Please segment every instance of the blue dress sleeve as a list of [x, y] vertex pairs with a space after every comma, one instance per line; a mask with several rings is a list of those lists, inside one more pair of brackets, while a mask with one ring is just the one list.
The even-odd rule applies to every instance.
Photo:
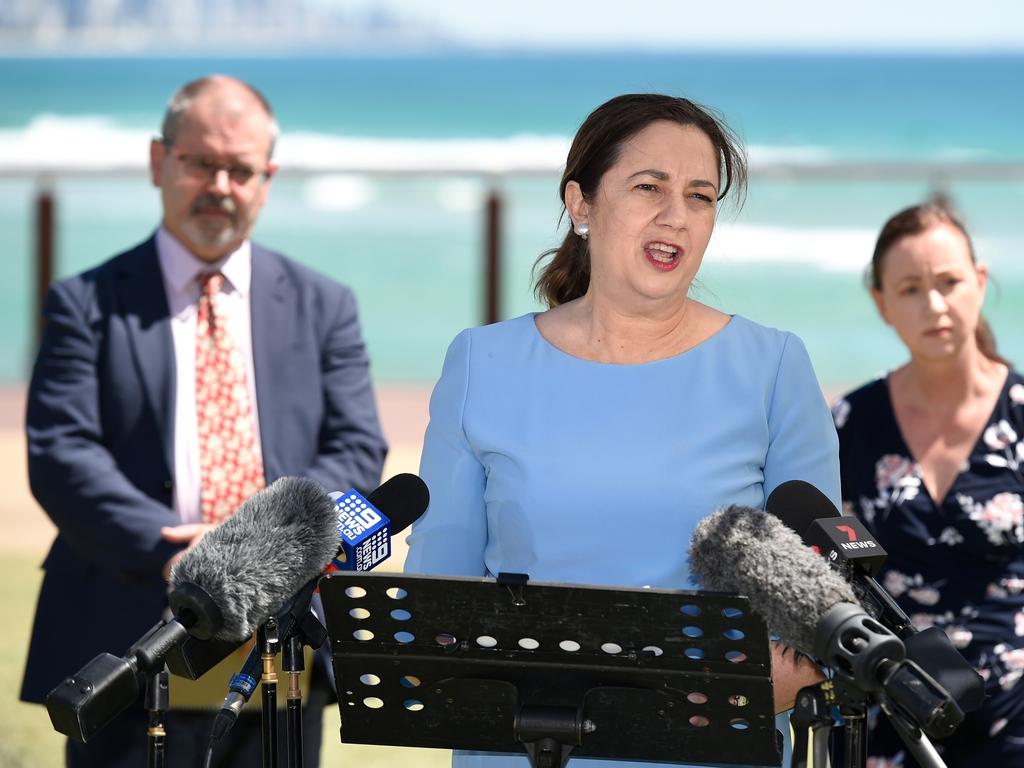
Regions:
[[429, 488], [430, 502], [425, 514], [414, 526], [408, 539], [409, 551], [404, 565], [407, 572], [443, 575], [486, 576], [484, 554], [488, 537], [488, 531], [484, 493], [486, 481], [484, 468], [470, 444], [463, 425], [463, 415], [470, 382], [471, 335], [468, 329], [457, 336], [448, 349], [441, 376], [433, 392], [430, 403], [430, 421], [426, 432], [419, 473]]
[[805, 347], [799, 338], [788, 333], [781, 356], [768, 414], [769, 445], [763, 473], [765, 499], [779, 485], [789, 480], [803, 480], [815, 486], [833, 502], [837, 510], [841, 508], [838, 450], [838, 439], [831, 415], [815, 375]]

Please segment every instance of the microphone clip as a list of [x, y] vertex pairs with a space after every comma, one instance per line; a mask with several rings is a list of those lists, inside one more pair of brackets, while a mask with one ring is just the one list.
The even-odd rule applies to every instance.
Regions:
[[524, 593], [524, 589], [529, 580], [529, 575], [520, 573], [508, 572], [500, 572], [496, 578], [496, 584], [505, 587], [512, 599], [512, 605], [516, 607], [523, 607], [527, 605]]

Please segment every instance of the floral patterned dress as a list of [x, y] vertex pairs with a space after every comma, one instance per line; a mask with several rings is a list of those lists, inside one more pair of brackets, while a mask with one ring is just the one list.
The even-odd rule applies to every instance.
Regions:
[[[986, 680], [986, 701], [940, 749], [948, 766], [1024, 766], [1024, 589], [1024, 376], [1011, 370], [985, 428], [944, 500], [933, 500], [897, 424], [886, 378], [876, 380], [838, 400], [832, 411], [839, 436], [843, 508], [861, 517], [889, 554], [880, 580], [918, 627], [939, 626]], [[876, 768], [914, 764], [887, 723], [874, 723], [869, 748]]]

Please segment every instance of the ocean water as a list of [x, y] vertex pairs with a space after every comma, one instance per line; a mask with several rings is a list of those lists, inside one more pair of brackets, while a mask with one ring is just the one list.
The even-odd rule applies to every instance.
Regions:
[[[933, 193], [929, 181], [844, 181], [768, 180], [757, 177], [757, 164], [777, 159], [794, 162], [935, 160], [1024, 161], [1023, 57], [933, 57], [790, 55], [458, 55], [384, 58], [51, 59], [0, 58], [0, 245], [8, 271], [0, 285], [0, 381], [24, 381], [32, 355], [32, 202], [40, 181], [15, 171], [46, 166], [58, 206], [58, 276], [75, 273], [148, 236], [159, 218], [159, 205], [142, 167], [168, 95], [187, 79], [215, 71], [237, 75], [262, 88], [276, 108], [283, 132], [277, 157], [283, 165], [255, 238], [351, 285], [357, 293], [375, 375], [380, 381], [429, 383], [438, 375], [446, 346], [459, 329], [479, 323], [482, 312], [482, 205], [489, 187], [498, 187], [505, 198], [503, 315], [511, 316], [537, 308], [529, 283], [533, 261], [565, 233], [557, 195], [558, 174], [491, 177], [335, 175], [288, 177], [287, 166], [356, 157], [383, 165], [429, 156], [441, 164], [472, 156], [502, 164], [562, 164], [572, 133], [589, 111], [614, 94], [655, 90], [687, 96], [717, 109], [745, 142], [754, 168], [744, 207], [724, 206], [694, 292], [701, 301], [801, 335], [826, 390], [839, 391], [902, 361], [901, 345], [876, 316], [861, 279], [877, 230], [888, 215]], [[1005, 355], [1024, 362], [1024, 181], [951, 181], [943, 186], [960, 210], [994, 276], [985, 309]], [[59, 173], [67, 165], [136, 167], [119, 177], [79, 178]]]

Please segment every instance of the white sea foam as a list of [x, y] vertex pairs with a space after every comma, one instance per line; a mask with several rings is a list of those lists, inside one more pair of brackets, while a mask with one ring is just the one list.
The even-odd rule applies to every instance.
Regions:
[[827, 147], [816, 145], [800, 145], [788, 146], [752, 144], [747, 146], [748, 160], [754, 166], [763, 163], [823, 163], [838, 160], [835, 152]]
[[[758, 224], [739, 224], [723, 222], [717, 225], [705, 258], [723, 263], [767, 263], [804, 265], [828, 272], [863, 273], [870, 261], [877, 235], [877, 229], [846, 227], [781, 226]], [[1024, 245], [1024, 239], [1014, 234], [973, 238], [975, 249], [983, 261], [994, 268], [998, 276], [1009, 277], [1023, 272], [1018, 255]]]
[[463, 212], [476, 210], [483, 204], [484, 186], [476, 179], [449, 179], [440, 183], [437, 192], [437, 200], [444, 209], [453, 212]]
[[430, 172], [457, 171], [508, 172], [542, 170], [558, 171], [568, 150], [568, 138], [553, 136], [518, 135], [505, 138], [457, 138], [427, 139], [351, 137], [301, 132], [282, 136], [277, 157], [282, 164], [314, 168], [318, 165], [337, 165], [369, 170], [391, 171], [414, 169]]
[[[275, 158], [286, 168], [292, 166], [306, 169], [395, 171], [405, 169], [419, 169], [425, 172], [450, 171], [487, 172], [547, 171], [559, 173], [571, 142], [568, 136], [522, 134], [499, 138], [377, 138], [286, 130], [280, 141]], [[24, 127], [0, 129], [0, 167], [11, 170], [41, 169], [57, 171], [63, 168], [99, 169], [105, 167], [146, 168], [148, 143], [157, 131], [125, 126], [103, 115], [69, 116], [48, 113], [38, 115]], [[791, 147], [752, 145], [749, 149], [751, 162], [822, 162], [833, 158], [831, 151], [821, 146], [801, 146]]]
[[312, 178], [305, 182], [303, 192], [304, 201], [312, 208], [323, 211], [348, 212], [366, 207], [376, 199], [376, 189], [371, 180], [364, 176], [349, 174], [332, 174]]
[[717, 228], [705, 258], [728, 263], [764, 262], [806, 264], [826, 271], [845, 272], [861, 272], [870, 259], [877, 233], [868, 228], [841, 228], [791, 227], [754, 224], [738, 224], [720, 223]]
[[149, 142], [156, 132], [124, 127], [103, 116], [72, 117], [42, 113], [24, 127], [0, 129], [0, 168], [13, 170], [28, 169], [56, 170], [67, 167], [90, 169], [117, 167], [146, 168]]

